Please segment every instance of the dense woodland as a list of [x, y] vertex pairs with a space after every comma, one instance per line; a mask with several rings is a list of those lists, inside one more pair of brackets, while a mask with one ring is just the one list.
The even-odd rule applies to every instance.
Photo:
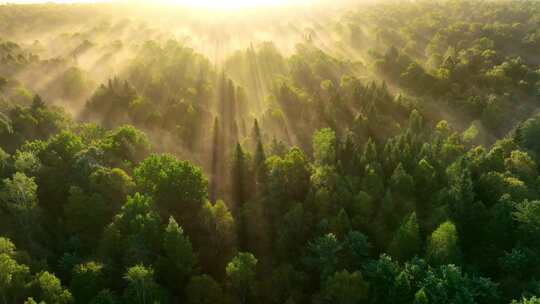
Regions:
[[[0, 14], [0, 304], [132, 304], [177, 303], [200, 304], [404, 303], [425, 304], [540, 304], [540, 126], [540, 1], [423, 0], [390, 2], [358, 3], [329, 16], [291, 24], [272, 24], [293, 44], [249, 38], [235, 44], [192, 20], [157, 25], [130, 10], [111, 5], [2, 5]], [[196, 46], [214, 38], [222, 44], [220, 55]], [[247, 29], [228, 21], [222, 30], [255, 31], [262, 25]], [[189, 29], [192, 41], [173, 32], [175, 26]]]

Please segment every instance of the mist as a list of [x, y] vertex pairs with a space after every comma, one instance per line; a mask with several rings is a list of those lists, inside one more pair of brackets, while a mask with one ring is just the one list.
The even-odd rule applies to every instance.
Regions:
[[245, 304], [372, 303], [497, 303], [529, 304], [538, 301], [538, 235], [540, 136], [540, 63], [538, 59], [540, 6], [538, 1], [497, 0], [337, 1], [162, 1], [16, 1], [0, 3], [0, 273], [10, 274], [0, 282], [0, 294], [4, 303], [190, 303]]

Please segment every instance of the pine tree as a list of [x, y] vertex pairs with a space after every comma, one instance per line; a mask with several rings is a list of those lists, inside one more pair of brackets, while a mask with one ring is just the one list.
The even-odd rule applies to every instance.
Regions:
[[456, 227], [452, 222], [448, 221], [441, 224], [432, 234], [427, 246], [426, 258], [432, 263], [437, 265], [452, 264], [459, 262], [461, 256], [461, 252], [459, 246], [459, 239]]
[[257, 119], [255, 119], [253, 129], [254, 154], [253, 163], [253, 167], [252, 169], [254, 180], [251, 181], [253, 186], [252, 188], [254, 195], [259, 195], [263, 191], [262, 187], [263, 187], [266, 181], [267, 172], [265, 163], [266, 159], [266, 155], [262, 141], [262, 136]]
[[247, 184], [248, 177], [246, 155], [239, 143], [237, 143], [234, 155], [231, 173], [232, 183], [231, 187], [233, 204], [233, 213], [239, 222], [238, 227], [238, 240], [240, 248], [246, 248], [247, 244], [247, 227], [245, 210], [245, 206], [247, 199]]
[[414, 188], [414, 181], [412, 177], [405, 170], [401, 162], [396, 168], [393, 173], [390, 180], [391, 188], [393, 193], [402, 197], [408, 197], [413, 194]]
[[179, 284], [183, 285], [187, 282], [193, 270], [195, 263], [195, 256], [192, 245], [189, 239], [185, 234], [182, 228], [178, 224], [172, 216], [171, 216], [163, 234], [162, 246], [164, 255], [158, 260], [159, 272], [161, 277], [166, 278], [166, 281], [172, 289]]
[[212, 160], [211, 161], [211, 176], [210, 197], [211, 201], [215, 201], [217, 197], [218, 185], [221, 181], [219, 180], [220, 172], [220, 164], [222, 163], [220, 160], [220, 156], [223, 151], [221, 151], [221, 132], [218, 117], [215, 117], [214, 121], [213, 132]]
[[232, 198], [234, 203], [236, 207], [241, 207], [245, 204], [246, 200], [246, 168], [247, 170], [246, 161], [246, 156], [244, 151], [241, 145], [237, 143], [233, 158], [232, 170], [231, 174], [232, 180]]
[[378, 154], [376, 146], [374, 141], [373, 141], [370, 137], [364, 147], [364, 150], [361, 157], [360, 161], [362, 168], [371, 163], [379, 161], [378, 160]]
[[400, 261], [406, 261], [411, 258], [420, 253], [421, 247], [421, 241], [419, 227], [415, 213], [414, 212], [405, 219], [396, 232], [389, 246], [388, 250], [389, 254], [395, 258]]

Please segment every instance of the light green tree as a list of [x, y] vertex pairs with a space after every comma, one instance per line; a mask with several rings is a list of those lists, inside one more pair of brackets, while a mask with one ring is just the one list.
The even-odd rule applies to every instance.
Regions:
[[226, 273], [237, 296], [240, 303], [248, 303], [250, 296], [252, 296], [254, 292], [255, 284], [256, 268], [258, 261], [252, 253], [243, 253], [241, 252], [234, 257], [231, 262], [228, 263], [226, 267]]
[[459, 262], [461, 256], [458, 233], [455, 225], [450, 221], [446, 221], [439, 226], [432, 234], [428, 242], [426, 252], [427, 259], [434, 264], [450, 264]]
[[167, 303], [164, 291], [156, 282], [154, 276], [154, 272], [152, 268], [141, 265], [136, 265], [128, 269], [124, 276], [127, 283], [127, 288], [125, 289], [124, 296], [126, 303], [143, 304], [152, 304], [156, 303], [163, 304]]
[[36, 275], [33, 283], [34, 287], [37, 291], [38, 297], [35, 297], [47, 303], [67, 304], [73, 302], [73, 297], [69, 290], [63, 287], [60, 280], [53, 274], [44, 270]]
[[15, 245], [8, 239], [0, 237], [0, 298], [3, 302], [1, 303], [16, 303], [21, 301], [28, 282], [30, 278], [30, 273], [29, 268], [25, 265], [19, 264], [15, 259]]

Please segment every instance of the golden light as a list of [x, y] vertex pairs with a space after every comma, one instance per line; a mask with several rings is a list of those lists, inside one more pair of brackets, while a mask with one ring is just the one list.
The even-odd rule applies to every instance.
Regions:
[[265, 8], [285, 6], [293, 6], [311, 4], [318, 1], [314, 0], [162, 0], [161, 3], [170, 4], [188, 7], [212, 10], [235, 10], [244, 9]]

